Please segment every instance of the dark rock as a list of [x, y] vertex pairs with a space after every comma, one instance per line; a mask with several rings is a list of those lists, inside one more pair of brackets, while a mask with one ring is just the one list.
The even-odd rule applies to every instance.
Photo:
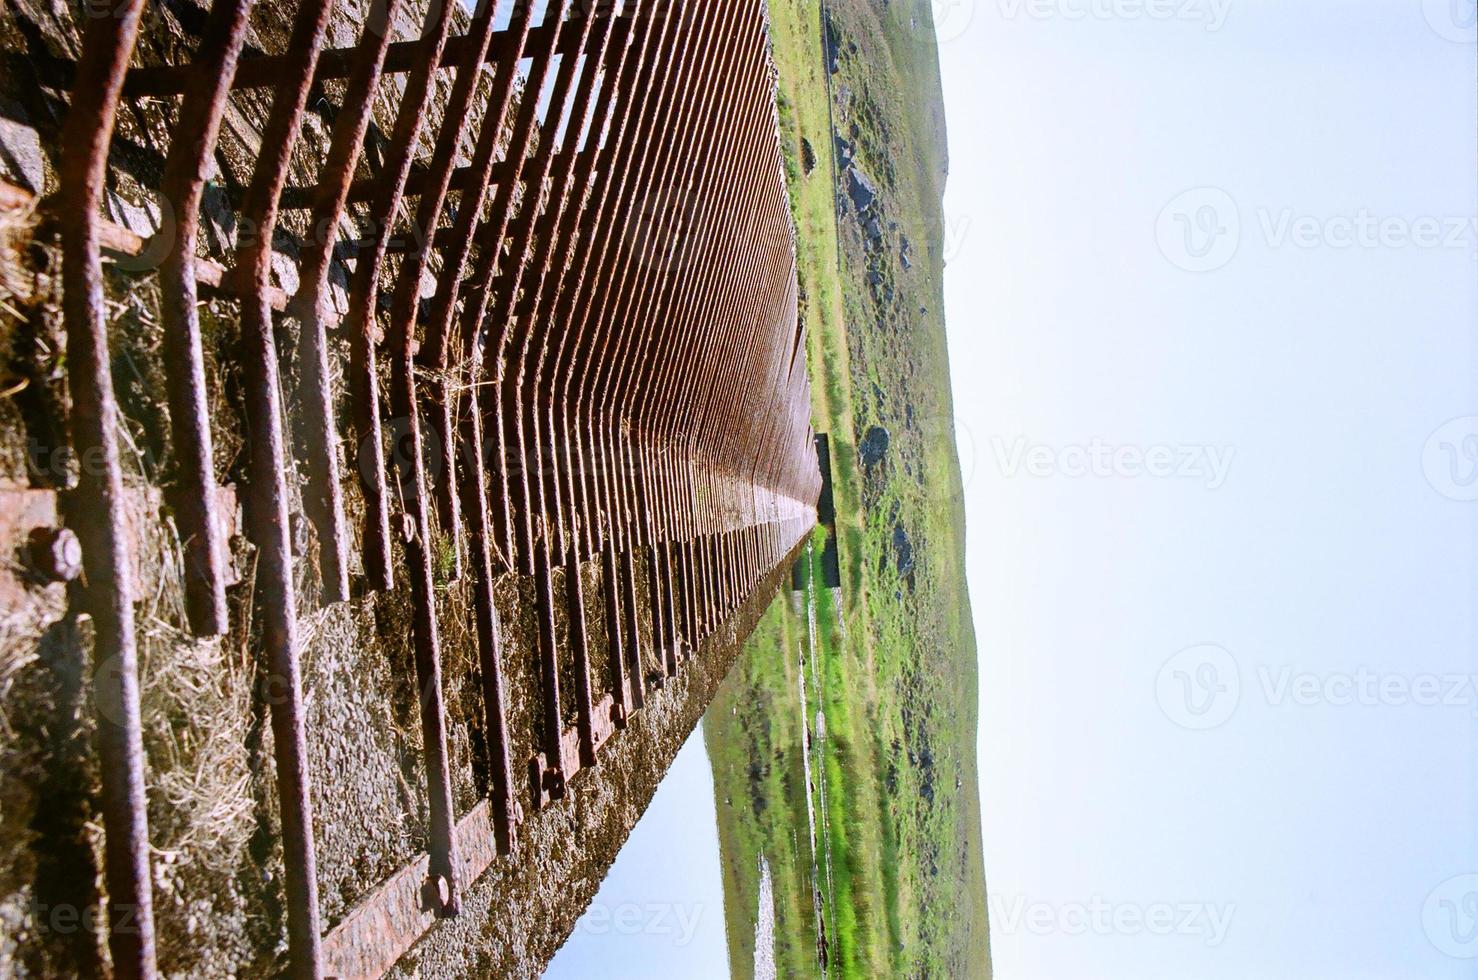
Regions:
[[[891, 436], [887, 428], [875, 425], [868, 429], [858, 447], [859, 457], [864, 466], [870, 467], [882, 461], [890, 446]], [[881, 392], [878, 397], [881, 401]]]
[[836, 135], [834, 139], [835, 143], [836, 161], [838, 168], [845, 169], [851, 165], [854, 155], [854, 149], [852, 144], [840, 135]]
[[895, 525], [892, 535], [892, 544], [895, 555], [895, 565], [900, 576], [907, 576], [915, 569], [915, 559], [913, 546], [908, 534], [901, 525]]
[[877, 189], [873, 182], [854, 166], [850, 166], [848, 170], [848, 193], [854, 205], [859, 212], [864, 211], [873, 204], [877, 197]]

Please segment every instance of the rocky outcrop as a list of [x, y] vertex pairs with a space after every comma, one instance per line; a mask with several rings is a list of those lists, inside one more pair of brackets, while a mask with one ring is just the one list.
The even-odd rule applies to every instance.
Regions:
[[882, 426], [875, 425], [868, 429], [858, 446], [858, 451], [860, 460], [864, 466], [869, 468], [876, 465], [884, 459], [890, 446], [891, 438], [889, 430]]

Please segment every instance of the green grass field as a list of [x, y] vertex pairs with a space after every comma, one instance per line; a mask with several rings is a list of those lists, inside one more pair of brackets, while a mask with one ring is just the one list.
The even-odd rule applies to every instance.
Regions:
[[[837, 594], [818, 586], [776, 600], [704, 721], [716, 782], [732, 975], [753, 978], [761, 859], [768, 865], [775, 904], [775, 964], [779, 977], [989, 977], [990, 967], [975, 755], [977, 689], [975, 648], [964, 576], [964, 526], [942, 308], [943, 191], [948, 158], [929, 0], [831, 0], [829, 44], [819, 0], [770, 0], [771, 34], [779, 76], [780, 119], [789, 170], [817, 431], [830, 433], [843, 585]], [[877, 190], [877, 200], [861, 215], [846, 193], [849, 177], [837, 167], [833, 132], [845, 139], [858, 169]], [[856, 447], [873, 426], [887, 428], [890, 443], [881, 460], [865, 468]], [[813, 580], [821, 536], [802, 575]]]

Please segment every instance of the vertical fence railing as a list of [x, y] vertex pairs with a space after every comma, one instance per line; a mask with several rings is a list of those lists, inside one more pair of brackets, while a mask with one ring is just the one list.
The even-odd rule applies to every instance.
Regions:
[[[464, 888], [448, 762], [436, 575], [471, 578], [496, 853], [511, 854], [527, 811], [552, 804], [743, 603], [811, 529], [820, 482], [810, 432], [810, 394], [798, 317], [795, 257], [761, 0], [501, 0], [466, 13], [450, 0], [383, 0], [370, 6], [350, 48], [327, 47], [335, 0], [215, 0], [189, 64], [132, 66], [144, 0], [127, 1], [85, 25], [51, 198], [61, 235], [74, 449], [95, 449], [104, 466], [84, 471], [68, 513], [82, 543], [87, 581], [78, 598], [97, 624], [95, 658], [115, 667], [99, 721], [109, 899], [138, 926], [109, 937], [119, 975], [156, 976], [132, 604], [134, 595], [118, 448], [120, 413], [109, 375], [102, 242], [144, 245], [101, 213], [115, 113], [128, 99], [173, 100], [175, 124], [157, 193], [175, 234], [160, 267], [175, 523], [184, 549], [188, 627], [203, 638], [228, 630], [227, 573], [198, 306], [202, 289], [236, 303], [248, 448], [245, 506], [256, 558], [255, 607], [265, 661], [280, 683], [271, 711], [283, 844], [291, 974], [324, 975], [299, 631], [293, 500], [316, 534], [321, 602], [404, 588], [410, 593], [430, 824], [427, 886], [440, 916], [457, 915]], [[210, 255], [201, 240], [202, 201], [222, 122], [244, 90], [268, 90], [231, 254]], [[507, 665], [511, 656], [529, 656], [539, 687], [527, 781], [521, 786], [507, 712]], [[537, 628], [532, 651], [507, 646], [492, 595], [500, 573], [533, 577]], [[310, 95], [336, 79], [328, 141], [311, 186], [289, 187]], [[291, 35], [282, 50], [244, 53], [256, 12], [291, 13]], [[276, 236], [283, 211], [306, 228], [284, 283]], [[363, 153], [373, 116], [389, 95], [394, 112], [374, 163]], [[345, 504], [356, 496], [362, 516], [357, 556]], [[330, 300], [336, 260], [344, 262], [341, 317]], [[394, 38], [402, 14], [421, 19], [417, 37]], [[276, 345], [281, 328], [297, 337], [288, 365]], [[593, 634], [602, 633], [607, 658], [592, 663]], [[333, 335], [348, 340], [343, 364], [333, 355]], [[360, 450], [346, 467], [344, 442]]]

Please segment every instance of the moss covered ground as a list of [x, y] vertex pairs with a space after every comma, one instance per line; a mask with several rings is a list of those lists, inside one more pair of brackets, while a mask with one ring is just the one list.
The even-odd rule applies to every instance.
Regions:
[[[820, 536], [797, 577], [804, 590], [777, 599], [707, 715], [705, 735], [715, 773], [732, 975], [753, 977], [761, 858], [769, 868], [774, 897], [776, 975], [783, 977], [989, 977], [990, 963], [976, 770], [977, 668], [964, 569], [964, 524], [942, 305], [944, 223], [941, 202], [947, 171], [947, 148], [931, 7], [925, 0], [770, 0], [770, 31], [779, 75], [780, 117], [798, 239], [798, 262], [814, 394], [814, 427], [830, 437], [843, 585], [832, 591], [819, 582]], [[881, 451], [865, 462], [858, 448], [871, 434]]]

